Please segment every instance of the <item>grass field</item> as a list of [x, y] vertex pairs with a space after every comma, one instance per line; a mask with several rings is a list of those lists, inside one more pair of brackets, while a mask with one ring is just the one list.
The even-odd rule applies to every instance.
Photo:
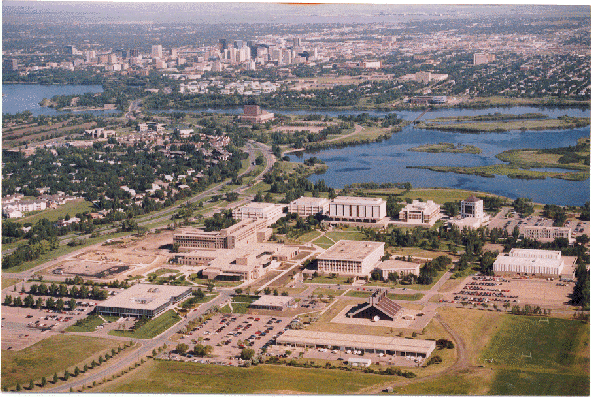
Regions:
[[303, 282], [308, 283], [329, 284], [342, 284], [340, 285], [346, 284], [350, 277], [342, 276], [338, 276], [334, 278], [333, 278], [326, 276], [319, 275], [319, 276], [314, 278], [311, 280], [306, 280]]
[[17, 279], [5, 278], [3, 277], [1, 280], [1, 288], [2, 290], [9, 287], [14, 285], [20, 282], [22, 280]]
[[[424, 294], [419, 293], [411, 294], [396, 294], [390, 293], [389, 297], [394, 300], [407, 300], [411, 301], [418, 300], [422, 298]], [[348, 296], [360, 298], [369, 298], [372, 293], [367, 291], [361, 291], [351, 290], [344, 295]]]
[[325, 236], [321, 236], [311, 242], [316, 245], [317, 245], [322, 248], [326, 249], [330, 247], [336, 243], [334, 242]]
[[137, 329], [132, 331], [114, 330], [110, 331], [109, 335], [138, 338], [139, 339], [150, 339], [158, 335], [168, 329], [182, 319], [180, 317], [174, 310], [168, 310], [168, 311], [155, 318], [150, 320], [145, 324]]
[[86, 319], [78, 320], [81, 322], [70, 326], [65, 329], [66, 332], [94, 332], [97, 326], [102, 325], [104, 322], [100, 317], [95, 315], [92, 315], [85, 318]]
[[297, 243], [306, 243], [311, 241], [319, 237], [321, 233], [318, 231], [314, 230], [300, 236], [294, 240]]
[[53, 209], [47, 209], [29, 216], [24, 217], [17, 220], [18, 223], [29, 223], [34, 224], [44, 218], [52, 222], [54, 222], [61, 218], [63, 219], [68, 214], [72, 217], [74, 217], [76, 213], [81, 213], [87, 211], [92, 211], [92, 203], [88, 202], [83, 199], [70, 201]]
[[137, 370], [131, 375], [108, 383], [100, 392], [115, 393], [162, 393], [237, 394], [245, 393], [270, 394], [290, 394], [299, 393], [326, 394], [342, 394], [353, 393], [366, 387], [386, 382], [390, 378], [384, 376], [364, 373], [317, 369], [295, 368], [282, 366], [264, 365], [248, 368], [230, 367], [168, 361], [152, 361]]
[[496, 175], [505, 175], [511, 178], [522, 179], [538, 179], [553, 178], [578, 181], [584, 180], [589, 178], [589, 171], [571, 172], [539, 171], [528, 169], [523, 169], [516, 165], [506, 164], [495, 164], [493, 165], [471, 167], [457, 166], [409, 166], [409, 168], [427, 169], [432, 171], [441, 172], [451, 172], [459, 174], [476, 175], [487, 177], [493, 177]]
[[362, 233], [358, 231], [334, 231], [330, 232], [327, 232], [326, 235], [328, 237], [336, 242], [340, 240], [346, 240], [361, 241], [365, 239], [365, 235]]
[[122, 342], [113, 340], [74, 335], [55, 335], [36, 343], [31, 346], [19, 351], [2, 351], [2, 386], [13, 387], [18, 382], [23, 386], [28, 385], [30, 380], [40, 380], [44, 375], [49, 380], [56, 371], [59, 375], [66, 369], [81, 362], [99, 352], [119, 346]]
[[475, 146], [471, 145], [456, 145], [452, 143], [441, 142], [436, 144], [427, 144], [412, 148], [408, 149], [410, 151], [420, 152], [437, 153], [466, 153], [479, 154], [483, 151], [481, 149]]
[[584, 118], [571, 117], [562, 119], [554, 119], [548, 118], [539, 120], [535, 119], [499, 121], [485, 122], [472, 122], [450, 123], [442, 124], [434, 122], [419, 122], [417, 128], [434, 129], [448, 131], [473, 133], [482, 132], [502, 132], [518, 130], [545, 130], [564, 129], [577, 128], [589, 124], [588, 119]]

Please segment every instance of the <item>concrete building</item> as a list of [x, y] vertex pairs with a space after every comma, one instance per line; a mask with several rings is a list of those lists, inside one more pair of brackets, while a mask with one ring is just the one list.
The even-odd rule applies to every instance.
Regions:
[[335, 273], [344, 275], [367, 276], [375, 266], [384, 254], [384, 248], [385, 244], [383, 242], [355, 241], [341, 240], [317, 257], [318, 271], [325, 273]]
[[497, 257], [493, 265], [493, 270], [496, 275], [515, 275], [545, 277], [559, 277], [564, 268], [564, 260], [562, 259], [560, 251], [552, 251], [532, 249], [517, 249], [513, 248], [508, 255], [502, 254]]
[[375, 321], [382, 320], [387, 320], [392, 321], [402, 314], [402, 307], [387, 297], [387, 289], [382, 289], [374, 292], [370, 297], [367, 303], [362, 306], [355, 309], [355, 307], [352, 312], [347, 313], [347, 317], [354, 318], [361, 318], [370, 319]]
[[268, 310], [272, 310], [283, 311], [289, 307], [294, 305], [295, 301], [294, 297], [287, 296], [283, 296], [264, 295], [252, 303], [248, 306], [253, 309]]
[[495, 56], [494, 54], [480, 53], [475, 53], [473, 56], [473, 64], [476, 65], [486, 64], [494, 61], [495, 60]]
[[386, 202], [380, 198], [355, 197], [345, 196], [338, 196], [329, 204], [329, 216], [332, 221], [348, 221], [366, 223], [374, 223], [386, 218]]
[[152, 58], [162, 58], [163, 56], [163, 52], [162, 45], [152, 45], [152, 49], [151, 54]]
[[232, 211], [232, 217], [236, 219], [243, 220], [250, 219], [259, 220], [264, 219], [269, 226], [274, 223], [283, 216], [283, 205], [278, 205], [270, 203], [258, 202], [252, 202], [243, 206], [236, 208]]
[[272, 121], [274, 118], [274, 113], [270, 113], [266, 111], [261, 109], [258, 105], [244, 105], [244, 113], [240, 116], [240, 120], [244, 122], [255, 123], [264, 123], [268, 121]]
[[208, 232], [194, 228], [183, 228], [173, 235], [173, 244], [179, 244], [180, 249], [184, 251], [188, 250], [201, 248], [218, 249], [231, 249], [253, 243], [262, 242], [269, 238], [272, 233], [271, 229], [267, 228], [267, 224], [266, 220], [246, 219], [220, 231]]
[[377, 265], [376, 269], [380, 271], [382, 276], [382, 279], [387, 280], [390, 273], [397, 273], [401, 277], [411, 274], [419, 276], [420, 269], [421, 265], [420, 263], [408, 262], [400, 260], [392, 259], [381, 262]]
[[352, 350], [360, 350], [367, 353], [381, 353], [394, 356], [406, 356], [427, 358], [435, 350], [436, 344], [434, 340], [410, 339], [395, 337], [389, 337], [355, 334], [344, 334], [328, 332], [324, 332], [300, 330], [288, 330], [276, 339], [276, 344], [281, 345], [311, 347], [322, 347], [341, 350], [341, 351]]
[[399, 213], [399, 220], [409, 224], [426, 225], [433, 226], [437, 220], [441, 218], [440, 205], [430, 200], [426, 202], [421, 202], [417, 200], [413, 200], [412, 204], [407, 204]]
[[572, 236], [572, 229], [565, 227], [539, 226], [525, 226], [519, 232], [526, 238], [527, 238], [543, 242], [550, 242], [558, 238], [566, 238], [571, 245], [575, 240]]
[[100, 127], [98, 128], [87, 130], [85, 130], [85, 134], [92, 136], [94, 138], [106, 138], [111, 137], [116, 135], [116, 131], [114, 130], [108, 130], [104, 128]]
[[476, 229], [485, 224], [490, 220], [490, 216], [485, 213], [483, 200], [476, 198], [473, 194], [465, 200], [461, 201], [461, 211], [459, 219], [451, 219], [448, 223], [448, 225], [455, 225], [460, 229], [467, 228]]
[[290, 203], [288, 208], [288, 212], [297, 214], [301, 217], [307, 217], [310, 215], [323, 214], [327, 214], [329, 210], [330, 201], [325, 198], [319, 198], [303, 196], [295, 200]]
[[190, 295], [192, 291], [191, 287], [173, 286], [145, 284], [137, 284], [122, 291], [116, 295], [97, 305], [95, 310], [99, 314], [122, 316], [140, 317], [144, 316], [149, 317], [155, 317], [162, 313], [171, 305], [184, 299]]

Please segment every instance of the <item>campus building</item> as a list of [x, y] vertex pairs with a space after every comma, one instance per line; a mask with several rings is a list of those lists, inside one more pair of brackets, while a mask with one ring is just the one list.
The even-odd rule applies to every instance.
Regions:
[[188, 250], [201, 248], [220, 249], [231, 249], [251, 243], [263, 242], [271, 236], [272, 230], [268, 228], [266, 220], [245, 219], [229, 227], [219, 231], [209, 232], [200, 229], [192, 228], [183, 228], [173, 235], [173, 244], [178, 244], [180, 249], [184, 251]]
[[394, 259], [390, 259], [382, 262], [377, 265], [376, 269], [381, 272], [382, 279], [387, 280], [390, 273], [397, 273], [399, 277], [403, 277], [409, 274], [412, 274], [418, 277], [419, 275], [421, 264], [419, 263], [410, 262]]
[[250, 219], [259, 220], [264, 219], [267, 223], [267, 225], [271, 225], [283, 216], [283, 205], [278, 205], [270, 203], [258, 202], [252, 202], [243, 206], [236, 208], [232, 211], [232, 217], [239, 220], [245, 220]]
[[437, 220], [441, 218], [440, 205], [430, 200], [423, 202], [414, 199], [413, 202], [405, 206], [399, 213], [399, 217], [400, 221], [410, 224], [425, 225], [433, 226]]
[[258, 299], [250, 304], [250, 309], [270, 310], [283, 311], [289, 307], [294, 305], [295, 301], [294, 297], [287, 296], [283, 296], [263, 295]]
[[335, 349], [343, 351], [352, 350], [359, 350], [366, 353], [380, 353], [393, 356], [405, 356], [427, 358], [435, 349], [436, 345], [435, 341], [418, 339], [408, 339], [404, 338], [354, 334], [344, 334], [328, 332], [324, 332], [300, 330], [288, 330], [278, 337], [276, 341], [278, 345], [309, 347], [317, 348], [319, 347]]
[[364, 223], [375, 223], [383, 220], [386, 216], [386, 202], [380, 198], [355, 197], [345, 196], [338, 196], [329, 204], [329, 216], [332, 221], [344, 221]]
[[460, 229], [467, 228], [476, 229], [485, 224], [490, 220], [490, 216], [484, 212], [484, 201], [472, 195], [466, 199], [461, 201], [460, 219], [451, 219], [447, 224], [456, 226]]
[[374, 292], [370, 297], [367, 303], [360, 307], [355, 309], [351, 312], [347, 313], [347, 317], [354, 318], [361, 318], [370, 319], [375, 321], [382, 320], [388, 320], [392, 321], [402, 313], [402, 307], [387, 297], [387, 289], [382, 289]]
[[340, 240], [336, 244], [329, 248], [322, 254], [317, 257], [318, 271], [325, 273], [334, 273], [344, 275], [367, 276], [375, 266], [384, 254], [384, 248], [385, 244], [383, 242], [357, 241]]
[[144, 316], [149, 317], [155, 317], [162, 313], [171, 305], [184, 299], [190, 295], [192, 291], [191, 287], [144, 284], [136, 284], [101, 303], [98, 303], [95, 309], [97, 313], [106, 315], [140, 317]]
[[272, 121], [274, 118], [274, 113], [270, 113], [266, 111], [261, 109], [259, 105], [244, 105], [244, 113], [240, 116], [240, 120], [244, 122], [255, 123], [264, 123], [268, 121]]
[[311, 215], [322, 214], [327, 214], [329, 210], [330, 201], [325, 198], [319, 198], [303, 196], [289, 203], [288, 213], [295, 213], [302, 217], [307, 217]]
[[498, 275], [503, 275], [507, 274], [527, 276], [552, 277], [556, 277], [560, 276], [564, 268], [564, 260], [562, 259], [560, 251], [552, 251], [533, 249], [519, 249], [513, 248], [508, 255], [501, 254], [497, 257], [493, 265], [493, 272]]
[[575, 240], [572, 236], [572, 229], [565, 227], [539, 226], [525, 226], [521, 228], [520, 233], [526, 238], [537, 240], [543, 242], [549, 242], [554, 240], [557, 238], [564, 238], [568, 240], [571, 245]]

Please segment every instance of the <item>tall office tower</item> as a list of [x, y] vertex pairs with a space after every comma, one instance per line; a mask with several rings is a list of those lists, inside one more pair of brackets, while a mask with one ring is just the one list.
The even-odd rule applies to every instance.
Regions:
[[66, 46], [65, 45], [64, 50], [65, 54], [69, 55], [73, 55], [77, 53], [77, 51], [75, 47], [70, 45]]
[[109, 64], [113, 64], [117, 63], [117, 58], [116, 54], [112, 53], [108, 55], [108, 62]]
[[129, 52], [129, 57], [138, 57], [139, 55], [139, 49], [135, 48], [137, 49], [130, 49]]
[[172, 48], [170, 54], [171, 58], [177, 58], [178, 56], [178, 49], [174, 48]]
[[91, 62], [93, 58], [96, 58], [96, 51], [90, 50], [92, 51], [86, 51], [85, 54], [85, 58], [86, 62]]
[[251, 56], [250, 48], [248, 47], [241, 47], [237, 52], [237, 61], [240, 62], [244, 62], [250, 60]]
[[282, 58], [283, 64], [288, 65], [292, 63], [292, 54], [291, 50], [287, 49], [283, 49], [282, 52]]
[[241, 49], [244, 45], [244, 41], [242, 40], [235, 40], [234, 43], [234, 47], [237, 49]]
[[300, 47], [301, 45], [301, 38], [299, 37], [295, 37], [291, 40], [293, 40], [293, 45], [297, 47]]
[[162, 58], [163, 54], [162, 45], [153, 45], [152, 48], [151, 54], [152, 58]]
[[219, 42], [219, 48], [221, 53], [223, 53], [228, 47], [227, 40], [225, 39], [220, 39]]

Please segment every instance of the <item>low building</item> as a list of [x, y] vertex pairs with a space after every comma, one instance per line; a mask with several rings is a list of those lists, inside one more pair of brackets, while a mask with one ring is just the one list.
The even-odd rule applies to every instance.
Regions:
[[116, 135], [116, 131], [114, 130], [108, 130], [104, 128], [100, 127], [95, 129], [85, 130], [86, 134], [91, 136], [94, 138], [108, 138]]
[[282, 296], [264, 295], [255, 301], [251, 303], [249, 307], [253, 309], [268, 310], [273, 310], [282, 311], [295, 304], [295, 298], [287, 296]]
[[399, 213], [399, 217], [400, 221], [410, 224], [425, 225], [433, 226], [437, 220], [441, 219], [440, 205], [430, 200], [423, 202], [414, 199], [411, 204], [407, 204]]
[[244, 105], [244, 113], [240, 116], [240, 120], [244, 122], [255, 123], [263, 123], [274, 120], [274, 114], [261, 109], [258, 105]]
[[307, 217], [311, 215], [322, 214], [327, 214], [329, 210], [330, 201], [325, 198], [319, 198], [303, 196], [289, 203], [288, 213], [295, 213], [302, 217]]
[[347, 359], [347, 363], [352, 366], [358, 366], [369, 367], [372, 363], [371, 359], [364, 358], [358, 357], [351, 357]]
[[435, 349], [436, 345], [435, 341], [419, 339], [410, 339], [395, 337], [387, 337], [370, 335], [354, 334], [344, 334], [328, 332], [324, 332], [300, 330], [288, 330], [278, 337], [276, 341], [278, 345], [298, 346], [307, 347], [321, 347], [342, 350], [340, 351], [357, 350], [368, 353], [381, 353], [394, 356], [406, 356], [427, 358]]
[[482, 53], [477, 53], [473, 54], [473, 64], [476, 65], [480, 65], [489, 63], [495, 61], [496, 58], [494, 54]]
[[341, 240], [317, 257], [318, 271], [325, 273], [334, 273], [344, 275], [367, 276], [375, 266], [384, 254], [384, 248], [385, 244], [383, 242], [357, 241]]
[[268, 228], [266, 220], [245, 219], [229, 227], [219, 231], [207, 232], [201, 229], [193, 228], [185, 228], [181, 229], [173, 235], [173, 244], [178, 244], [180, 249], [187, 250], [200, 248], [221, 249], [231, 249], [251, 243], [262, 242], [268, 239], [272, 235], [272, 230]]
[[298, 246], [283, 245], [279, 250], [277, 253], [273, 254], [272, 259], [279, 261], [287, 261], [293, 258], [298, 255], [300, 251], [300, 247]]
[[283, 212], [283, 205], [278, 205], [270, 203], [260, 202], [252, 202], [243, 206], [236, 208], [232, 211], [232, 217], [241, 220], [251, 219], [258, 220], [264, 219], [267, 223], [267, 225], [271, 225], [284, 215]]
[[392, 273], [397, 273], [401, 277], [411, 274], [418, 276], [420, 271], [421, 264], [419, 263], [410, 262], [394, 259], [390, 259], [382, 262], [377, 265], [376, 269], [381, 272], [382, 279], [387, 280], [391, 272]]
[[192, 291], [191, 287], [142, 284], [137, 284], [96, 305], [95, 311], [99, 314], [129, 317], [155, 317], [164, 312], [170, 306], [184, 299], [190, 295]]
[[543, 242], [549, 242], [553, 241], [557, 238], [564, 238], [568, 240], [571, 245], [575, 240], [572, 236], [572, 229], [565, 227], [539, 226], [525, 226], [521, 228], [520, 233], [526, 238], [527, 238]]
[[382, 289], [374, 292], [370, 297], [367, 302], [360, 307], [354, 308], [351, 312], [347, 313], [347, 317], [354, 318], [363, 318], [373, 320], [373, 321], [386, 320], [392, 321], [402, 314], [402, 308], [400, 305], [388, 298], [386, 289]]
[[386, 218], [386, 202], [381, 198], [354, 197], [346, 196], [337, 196], [329, 205], [329, 216], [332, 221], [348, 221], [366, 223], [374, 223]]
[[497, 257], [493, 265], [493, 272], [498, 275], [514, 275], [540, 277], [559, 277], [563, 271], [564, 267], [564, 262], [560, 251], [552, 251], [532, 249], [519, 249], [513, 248], [508, 255], [502, 254]]

